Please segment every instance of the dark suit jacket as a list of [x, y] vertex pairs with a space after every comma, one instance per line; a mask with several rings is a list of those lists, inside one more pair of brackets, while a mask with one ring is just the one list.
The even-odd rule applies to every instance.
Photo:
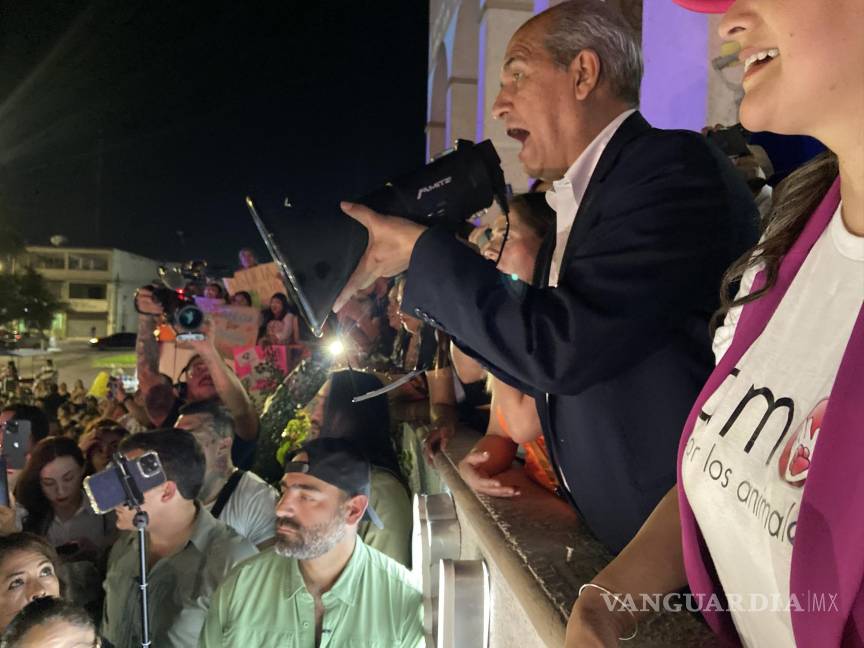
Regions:
[[[654, 130], [638, 112], [627, 119], [612, 138], [595, 169], [569, 235], [557, 288], [536, 288], [511, 279], [442, 229], [432, 228], [419, 238], [411, 259], [402, 308], [447, 331], [499, 377], [535, 397], [549, 451], [568, 496], [597, 537], [615, 553], [631, 539], [662, 496], [674, 485], [677, 443], [688, 411], [713, 366], [708, 320], [718, 306], [720, 278], [726, 267], [756, 241], [758, 216], [748, 188], [725, 157], [696, 132]], [[548, 269], [551, 249], [537, 263]]]

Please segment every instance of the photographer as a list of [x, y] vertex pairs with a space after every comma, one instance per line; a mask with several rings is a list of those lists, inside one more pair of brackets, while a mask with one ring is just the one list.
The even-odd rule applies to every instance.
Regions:
[[342, 209], [368, 229], [370, 245], [335, 306], [338, 310], [354, 292], [379, 277], [407, 271], [403, 309], [451, 334], [461, 348], [480, 358], [503, 381], [534, 397], [562, 490], [601, 542], [614, 553], [622, 549], [675, 480], [675, 453], [679, 430], [712, 365], [708, 320], [719, 305], [718, 290], [724, 269], [756, 239], [757, 214], [749, 190], [726, 159], [697, 133], [653, 129], [637, 111], [642, 70], [639, 39], [616, 9], [600, 0], [570, 0], [536, 15], [519, 29], [508, 44], [493, 113], [521, 145], [519, 157], [529, 176], [555, 181], [547, 197], [558, 215], [554, 246], [539, 257], [545, 276], [538, 288], [516, 281], [504, 281], [492, 262], [484, 260], [442, 228], [424, 226], [345, 202]]
[[[120, 449], [130, 461], [149, 451], [156, 451], [168, 481], [145, 492], [142, 508], [149, 516], [149, 552], [148, 565], [150, 597], [154, 604], [151, 610], [151, 634], [153, 645], [162, 648], [187, 648], [195, 645], [206, 615], [212, 593], [235, 564], [256, 553], [254, 546], [222, 522], [218, 521], [197, 501], [205, 475], [205, 459], [201, 448], [189, 432], [182, 430], [158, 430], [132, 435], [123, 442]], [[135, 532], [122, 535], [111, 550], [106, 578], [102, 628], [105, 637], [119, 648], [132, 648], [140, 644], [139, 593], [135, 584], [139, 574], [138, 540]], [[134, 511], [124, 505], [116, 508], [118, 529], [134, 532]]]
[[[228, 367], [215, 347], [211, 338], [205, 333], [204, 340], [177, 342], [185, 348], [191, 349], [197, 353], [186, 367], [186, 400], [191, 403], [212, 400], [220, 402], [230, 411], [235, 422], [236, 435], [231, 457], [237, 466], [244, 469], [250, 468], [253, 461], [259, 428], [259, 420], [251, 401], [237, 376]], [[177, 395], [167, 393], [164, 378], [159, 372], [159, 345], [152, 334], [164, 309], [153, 297], [152, 291], [145, 287], [138, 290], [137, 302], [140, 313], [137, 347], [137, 362], [139, 385], [148, 401], [149, 392], [155, 388], [160, 392], [160, 406], [166, 399], [173, 400], [172, 409], [178, 411], [182, 403], [177, 402]], [[174, 420], [164, 420], [153, 424], [172, 425]]]

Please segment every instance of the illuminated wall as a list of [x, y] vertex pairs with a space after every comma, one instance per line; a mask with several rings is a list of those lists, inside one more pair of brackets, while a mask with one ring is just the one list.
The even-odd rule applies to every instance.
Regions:
[[[508, 41], [518, 27], [536, 13], [556, 4], [558, 0], [430, 0], [429, 105], [427, 126], [427, 154], [433, 156], [450, 146], [455, 138], [492, 139], [501, 157], [506, 177], [516, 191], [526, 190], [529, 182], [516, 159], [519, 144], [507, 137], [502, 124], [491, 118], [491, 107], [498, 90], [498, 75]], [[734, 123], [736, 86], [741, 73], [733, 71], [725, 78], [711, 68], [710, 61], [719, 51], [719, 39], [716, 35], [717, 18], [684, 11], [670, 0], [607, 0], [619, 7], [629, 22], [641, 32], [646, 73], [642, 85], [642, 112], [656, 127], [698, 130], [710, 123]]]

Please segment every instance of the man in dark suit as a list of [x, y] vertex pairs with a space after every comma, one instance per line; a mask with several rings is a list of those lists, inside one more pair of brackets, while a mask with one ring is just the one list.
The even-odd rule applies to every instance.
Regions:
[[540, 288], [514, 282], [445, 231], [379, 215], [357, 204], [342, 207], [370, 230], [370, 246], [340, 300], [376, 276], [408, 271], [403, 309], [443, 329], [505, 381], [535, 397], [551, 457], [567, 496], [599, 539], [614, 553], [624, 547], [675, 481], [676, 450], [682, 424], [713, 363], [708, 322], [717, 305], [722, 271], [755, 241], [757, 216], [749, 191], [727, 160], [695, 132], [654, 130], [636, 110], [642, 68], [638, 40], [620, 16], [601, 0], [576, 0], [553, 7], [524, 24], [510, 41], [501, 75], [501, 89], [492, 111], [522, 145], [519, 157], [530, 175], [555, 181], [549, 196], [558, 220], [555, 240], [540, 261], [546, 271]]

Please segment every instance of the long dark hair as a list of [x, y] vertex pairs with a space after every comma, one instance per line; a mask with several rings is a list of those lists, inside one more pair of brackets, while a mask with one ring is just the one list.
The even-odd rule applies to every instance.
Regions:
[[19, 478], [15, 491], [16, 498], [27, 511], [28, 515], [24, 523], [24, 530], [36, 533], [42, 533], [53, 516], [53, 510], [41, 487], [40, 478], [41, 470], [48, 464], [56, 459], [67, 456], [72, 457], [80, 467], [84, 469], [85, 461], [83, 455], [75, 441], [67, 437], [59, 437], [55, 436], [44, 439], [35, 445], [31, 452], [29, 459]]
[[[275, 293], [270, 297], [264, 310], [264, 314], [265, 324], [275, 319], [282, 320], [288, 314], [295, 314], [295, 309], [284, 293]], [[270, 305], [273, 299], [278, 300], [282, 306], [282, 313], [278, 316], [274, 315], [271, 309]]]
[[17, 532], [4, 536], [0, 536], [0, 565], [10, 554], [21, 551], [28, 551], [42, 554], [53, 563], [55, 567], [59, 566], [60, 562], [54, 547], [43, 538], [35, 534], [26, 532]]
[[[280, 321], [284, 320], [285, 316], [289, 314], [297, 315], [297, 310], [284, 293], [274, 293], [267, 302], [266, 306], [261, 310], [261, 323], [258, 337], [261, 338], [267, 334], [267, 325], [272, 321], [276, 320]], [[273, 314], [270, 304], [274, 298], [282, 304], [282, 312], [278, 317]]]
[[[776, 188], [772, 210], [762, 224], [763, 234], [759, 243], [733, 263], [724, 275], [721, 285], [721, 305], [712, 322], [712, 331], [721, 324], [725, 315], [731, 308], [751, 302], [763, 296], [775, 285], [781, 261], [800, 235], [813, 212], [824, 197], [839, 173], [838, 159], [832, 151], [825, 151], [792, 173]], [[766, 283], [761, 289], [736, 299], [732, 289], [746, 272], [757, 265], [764, 266]]]
[[320, 438], [340, 438], [352, 441], [364, 452], [372, 465], [390, 471], [405, 484], [405, 479], [401, 471], [393, 440], [390, 433], [390, 424], [389, 401], [385, 394], [353, 404], [351, 398], [383, 387], [382, 382], [373, 374], [352, 370], [334, 371], [330, 376], [330, 388], [325, 402], [320, 434]]

